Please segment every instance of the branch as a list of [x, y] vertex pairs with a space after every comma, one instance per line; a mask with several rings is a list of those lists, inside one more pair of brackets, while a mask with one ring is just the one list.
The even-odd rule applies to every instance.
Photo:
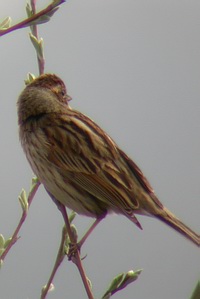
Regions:
[[[45, 63], [44, 54], [43, 43], [43, 39], [40, 39], [39, 41], [38, 34], [37, 24], [33, 24], [35, 25], [30, 26], [32, 34], [30, 32], [30, 38], [36, 50], [39, 72], [40, 75], [44, 73]], [[31, 6], [27, 3], [27, 8], [26, 6], [28, 17], [30, 17], [36, 14], [36, 0], [30, 0]]]
[[28, 210], [37, 191], [39, 187], [40, 183], [38, 180], [38, 179], [33, 178], [32, 183], [31, 189], [28, 196], [28, 197], [27, 201], [24, 194], [24, 199], [23, 204], [19, 196], [19, 199], [23, 209], [23, 212], [20, 220], [19, 223], [12, 236], [5, 248], [0, 258], [1, 262], [2, 263], [13, 245], [16, 243], [19, 238], [18, 234], [21, 228], [23, 223], [25, 220], [26, 219]]
[[49, 21], [51, 17], [58, 9], [60, 4], [64, 3], [66, 1], [64, 0], [54, 0], [53, 2], [44, 9], [37, 13], [20, 22], [19, 23], [4, 30], [0, 30], [0, 36], [2, 36], [11, 32], [19, 29], [37, 24], [41, 24]]
[[47, 284], [42, 288], [41, 296], [40, 299], [45, 299], [47, 294], [51, 289], [52, 283], [56, 273], [65, 256], [65, 243], [67, 236], [67, 231], [65, 226], [62, 231], [62, 235], [59, 249], [58, 251], [56, 260], [51, 274]]

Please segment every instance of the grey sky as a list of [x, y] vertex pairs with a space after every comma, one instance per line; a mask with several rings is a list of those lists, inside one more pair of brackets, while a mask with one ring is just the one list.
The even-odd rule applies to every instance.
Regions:
[[[45, 42], [46, 72], [55, 72], [66, 82], [69, 94], [73, 97], [72, 106], [94, 119], [141, 168], [154, 188], [160, 200], [189, 226], [200, 233], [199, 213], [200, 209], [200, 161], [199, 157], [200, 147], [200, 101], [200, 40], [199, 1], [107, 0], [72, 0], [66, 2], [55, 15], [50, 22], [39, 27], [39, 32]], [[84, 264], [88, 275], [92, 281], [95, 297], [100, 298], [112, 278], [121, 272], [140, 268], [144, 269], [138, 281], [112, 298], [141, 299], [188, 299], [200, 275], [199, 249], [170, 228], [155, 219], [142, 216], [138, 217], [143, 227], [142, 232], [124, 217], [111, 215], [104, 220], [90, 237], [82, 250], [83, 255], [87, 254]], [[28, 38], [28, 28], [1, 38], [0, 80], [1, 84], [0, 132], [1, 140], [1, 149], [0, 186], [1, 190], [0, 213], [0, 232], [9, 237], [17, 224], [21, 211], [17, 198], [22, 187], [28, 189], [32, 173], [19, 144], [16, 111], [17, 98], [24, 85], [23, 81], [28, 72], [38, 73], [34, 50]], [[39, 298], [41, 288], [46, 282], [54, 262], [63, 223], [61, 216], [41, 186], [30, 210], [28, 218], [20, 233], [21, 238], [9, 253], [1, 270], [0, 289], [2, 299]], [[77, 271], [66, 259], [59, 271], [54, 282], [56, 289], [47, 298], [87, 298]], [[0, 19], [10, 15], [14, 23], [24, 17], [26, 1], [22, 0], [2, 1]], [[78, 215], [75, 222], [81, 235], [93, 220]], [[38, 1], [39, 7], [43, 7], [49, 1]]]

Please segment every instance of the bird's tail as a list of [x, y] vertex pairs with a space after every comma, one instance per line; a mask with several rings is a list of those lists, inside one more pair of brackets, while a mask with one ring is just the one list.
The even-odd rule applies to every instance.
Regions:
[[163, 213], [158, 215], [153, 215], [157, 218], [163, 222], [167, 224], [180, 233], [195, 244], [200, 247], [200, 235], [199, 235], [192, 230], [172, 214], [167, 208], [163, 207]]

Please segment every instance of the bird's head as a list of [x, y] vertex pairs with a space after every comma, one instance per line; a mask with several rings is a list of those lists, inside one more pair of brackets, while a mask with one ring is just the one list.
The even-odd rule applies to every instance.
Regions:
[[20, 95], [17, 103], [18, 107], [18, 114], [19, 124], [24, 123], [28, 118], [35, 117], [50, 113], [60, 113], [67, 108], [69, 108], [68, 102], [72, 99], [67, 93], [66, 87], [63, 81], [57, 76], [53, 74], [43, 74], [27, 85]]

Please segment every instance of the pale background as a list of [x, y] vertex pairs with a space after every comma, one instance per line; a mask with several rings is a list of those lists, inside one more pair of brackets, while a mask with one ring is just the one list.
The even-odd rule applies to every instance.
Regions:
[[[46, 70], [60, 75], [67, 84], [69, 93], [73, 98], [72, 106], [88, 115], [107, 131], [122, 149], [126, 151], [142, 169], [150, 181], [162, 202], [186, 223], [199, 233], [200, 229], [200, 157], [200, 102], [200, 5], [199, 1], [127, 0], [71, 0], [64, 4], [48, 24], [40, 26], [40, 35], [45, 39]], [[140, 216], [139, 219], [143, 226], [142, 232], [123, 216], [109, 216], [102, 222], [89, 239], [82, 250], [83, 255], [87, 254], [84, 265], [88, 275], [92, 281], [95, 297], [100, 298], [112, 278], [120, 272], [144, 268], [139, 280], [112, 298], [141, 299], [188, 299], [200, 275], [200, 250], [177, 233], [157, 220]], [[27, 72], [38, 73], [35, 54], [28, 37], [29, 29], [23, 29], [1, 38], [0, 76], [1, 88], [0, 125], [1, 147], [0, 187], [1, 191], [0, 210], [0, 232], [9, 237], [18, 223], [21, 211], [17, 198], [22, 187], [28, 189], [32, 173], [19, 144], [16, 111], [16, 103], [18, 95], [24, 86], [23, 82]], [[1, 270], [0, 283], [0, 298], [5, 299], [39, 299], [41, 288], [46, 282], [53, 265], [58, 246], [63, 221], [57, 209], [41, 187], [30, 209], [28, 218], [20, 233], [21, 238], [9, 253]], [[59, 271], [54, 282], [57, 290], [48, 295], [49, 299], [80, 298], [87, 298], [76, 267], [66, 259]], [[2, 0], [0, 6], [0, 19], [10, 15], [15, 23], [25, 17], [25, 0]], [[81, 236], [92, 220], [77, 216], [76, 223]], [[37, 5], [42, 8], [49, 2], [40, 0]]]

